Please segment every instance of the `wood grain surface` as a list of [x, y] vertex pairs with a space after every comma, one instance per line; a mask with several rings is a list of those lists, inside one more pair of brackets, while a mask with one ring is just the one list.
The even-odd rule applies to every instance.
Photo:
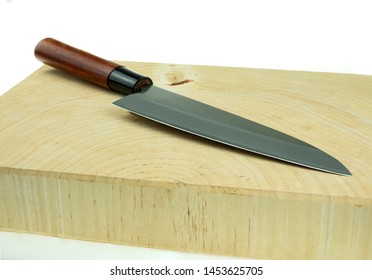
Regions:
[[372, 258], [372, 167], [371, 163], [372, 103], [372, 76], [218, 67], [127, 62], [119, 62], [135, 71], [151, 77], [156, 85], [269, 126], [316, 146], [338, 159], [352, 172], [352, 177], [339, 176], [313, 170], [245, 152], [190, 135], [134, 115], [111, 104], [122, 96], [46, 66], [40, 69], [0, 98], [0, 230], [28, 232], [90, 240], [178, 250], [260, 258], [333, 258], [337, 259]]

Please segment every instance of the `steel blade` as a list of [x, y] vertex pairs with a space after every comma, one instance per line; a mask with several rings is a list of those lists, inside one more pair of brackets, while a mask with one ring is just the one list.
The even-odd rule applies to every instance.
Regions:
[[336, 159], [315, 147], [286, 134], [280, 132], [260, 124], [208, 105], [157, 87], [151, 86], [139, 93], [129, 95], [113, 103], [131, 112], [147, 118], [167, 125], [205, 138], [222, 143], [245, 150], [288, 162], [332, 173], [343, 175], [351, 175], [347, 168]]

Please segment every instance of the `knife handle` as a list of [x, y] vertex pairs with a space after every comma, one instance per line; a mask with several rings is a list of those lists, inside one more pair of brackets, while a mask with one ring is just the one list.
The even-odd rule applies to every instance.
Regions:
[[125, 94], [129, 94], [141, 91], [142, 87], [149, 85], [152, 85], [152, 80], [149, 78], [130, 70], [129, 69], [114, 62], [106, 60], [79, 49], [73, 47], [52, 38], [45, 38], [38, 43], [34, 52], [37, 59], [46, 64], [55, 68], [74, 75], [100, 86], [120, 92]]

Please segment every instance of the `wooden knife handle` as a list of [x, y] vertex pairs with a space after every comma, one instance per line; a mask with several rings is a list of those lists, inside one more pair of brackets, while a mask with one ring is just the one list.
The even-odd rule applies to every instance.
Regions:
[[152, 84], [151, 79], [130, 70], [116, 63], [106, 60], [84, 51], [73, 47], [52, 38], [45, 38], [38, 43], [34, 52], [37, 59], [48, 65], [86, 80], [103, 87], [111, 89], [127, 94], [139, 92], [143, 86], [150, 85]]

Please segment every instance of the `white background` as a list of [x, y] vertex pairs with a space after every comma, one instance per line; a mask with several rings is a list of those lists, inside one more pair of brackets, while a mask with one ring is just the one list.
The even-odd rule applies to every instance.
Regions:
[[[292, 1], [284, 0], [278, 1], [190, 0], [186, 1], [142, 0], [137, 1], [91, 0], [84, 1], [56, 0], [43, 1], [35, 0], [0, 0], [0, 96], [42, 65], [33, 56], [34, 46], [45, 37], [53, 37], [72, 45], [108, 59], [115, 60], [230, 66], [243, 67], [355, 73], [372, 75], [372, 12], [370, 1], [351, 0], [347, 1]], [[0, 250], [3, 258], [111, 258], [203, 258], [207, 256], [185, 255], [171, 252], [138, 249], [104, 244], [91, 244], [87, 250], [88, 243], [73, 243], [59, 239], [43, 239], [5, 233], [0, 233]], [[38, 250], [42, 244], [49, 244], [50, 250]]]

